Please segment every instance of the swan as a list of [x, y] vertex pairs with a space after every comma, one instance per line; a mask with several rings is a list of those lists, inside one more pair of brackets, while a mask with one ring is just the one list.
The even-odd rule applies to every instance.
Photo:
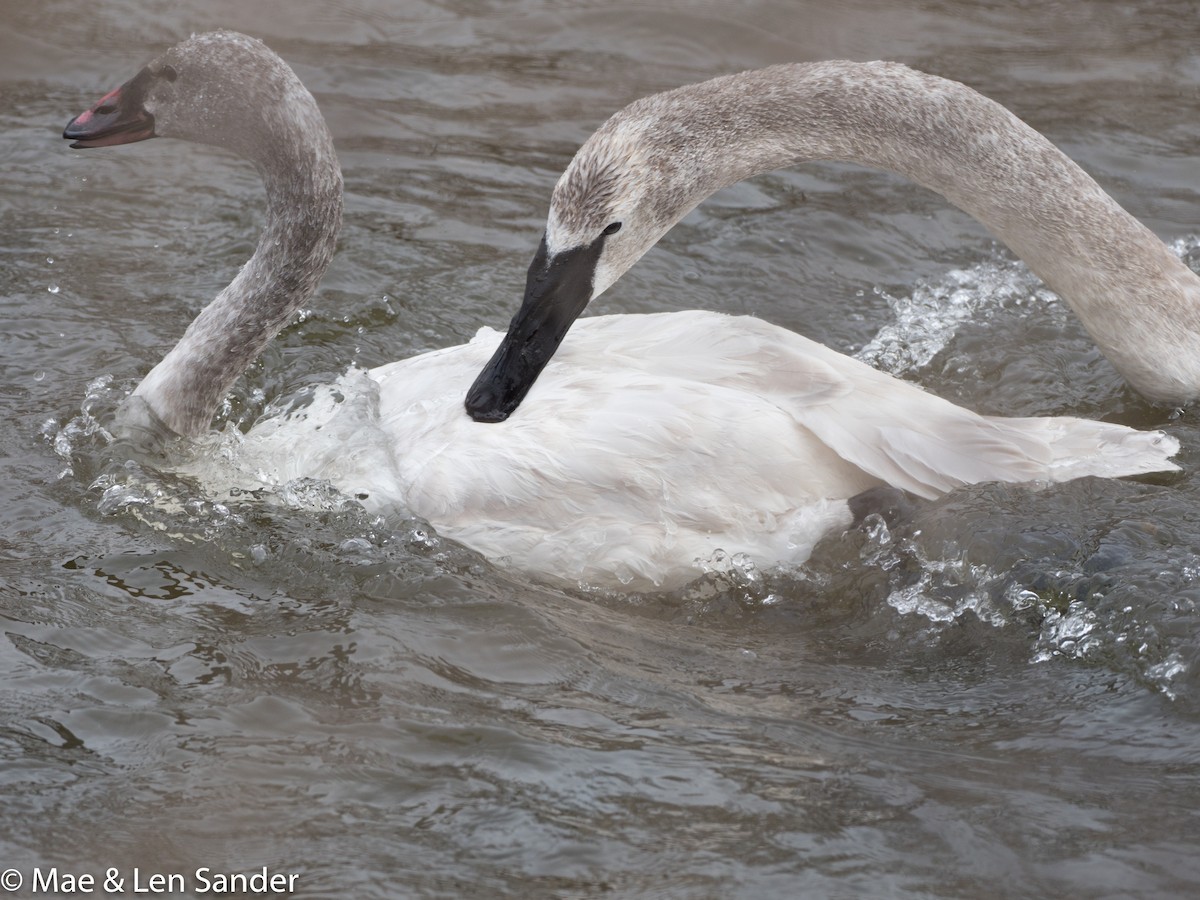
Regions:
[[1170, 436], [1073, 418], [1010, 419], [982, 417], [763, 321], [706, 313], [586, 318], [536, 386], [530, 404], [500, 425], [475, 423], [463, 410], [464, 391], [500, 344], [501, 334], [485, 328], [471, 342], [365, 370], [353, 369], [281, 414], [266, 416], [247, 432], [217, 435], [210, 426], [220, 400], [259, 351], [313, 293], [334, 251], [342, 213], [342, 181], [332, 141], [315, 101], [286, 63], [256, 39], [227, 31], [195, 36], [173, 47], [67, 125], [63, 136], [82, 148], [115, 146], [161, 136], [223, 146], [251, 159], [267, 187], [265, 230], [250, 260], [117, 410], [118, 427], [162, 429], [198, 451], [217, 438], [220, 452], [180, 453], [173, 465], [202, 479], [209, 489], [287, 485], [301, 478], [327, 481], [374, 512], [405, 509], [490, 559], [547, 579], [638, 590], [676, 587], [701, 574], [715, 557], [745, 554], [763, 566], [802, 561], [822, 535], [852, 523], [851, 498], [891, 485], [928, 498], [977, 480], [1059, 481], [1086, 475], [1117, 476], [1172, 469], [1178, 443]]
[[749, 177], [810, 160], [837, 160], [895, 172], [939, 193], [984, 224], [1071, 306], [1103, 353], [1130, 385], [1151, 401], [1179, 406], [1200, 398], [1200, 278], [1053, 144], [1002, 106], [962, 84], [887, 62], [830, 61], [779, 65], [716, 78], [637, 100], [611, 117], [581, 146], [554, 188], [545, 232], [529, 271], [524, 299], [505, 340], [467, 395], [466, 408], [479, 421], [501, 421], [514, 410], [585, 305], [612, 284], [690, 210], [719, 189]]

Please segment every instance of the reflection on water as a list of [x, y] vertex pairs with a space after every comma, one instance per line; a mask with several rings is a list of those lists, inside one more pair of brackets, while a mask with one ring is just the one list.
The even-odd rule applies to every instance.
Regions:
[[514, 309], [554, 179], [579, 142], [612, 110], [645, 93], [739, 68], [832, 56], [897, 58], [980, 87], [1048, 133], [1187, 259], [1195, 258], [1196, 20], [1188, 3], [1023, 7], [952, 2], [742, 5], [656, 2], [617, 11], [608, 4], [292, 3], [1, 3], [0, 88], [7, 177], [0, 180], [0, 277], [5, 303], [0, 555], [0, 869], [185, 873], [298, 873], [296, 896], [1190, 897], [1200, 884], [1193, 834], [1200, 795], [1200, 490], [1193, 483], [1200, 441], [1193, 414], [1152, 408], [1127, 391], [1069, 314], [965, 216], [917, 187], [847, 166], [812, 166], [731, 188], [691, 216], [597, 305], [597, 313], [705, 307], [757, 314], [869, 359], [981, 412], [1021, 415], [1074, 413], [1171, 431], [1184, 445], [1178, 477], [1029, 488], [981, 485], [922, 508], [907, 526], [832, 536], [799, 571], [732, 570], [670, 595], [620, 596], [548, 590], [494, 567], [414, 520], [378, 520], [314, 487], [302, 495], [213, 502], [190, 484], [108, 450], [101, 428], [110, 409], [251, 252], [261, 218], [257, 176], [221, 153], [159, 141], [103, 155], [68, 152], [56, 135], [68, 118], [186, 33], [226, 25], [262, 36], [297, 68], [329, 118], [347, 178], [347, 216], [340, 252], [315, 301], [238, 385], [224, 417], [245, 424], [273, 400], [342, 371], [465, 340], [482, 324], [501, 328]]

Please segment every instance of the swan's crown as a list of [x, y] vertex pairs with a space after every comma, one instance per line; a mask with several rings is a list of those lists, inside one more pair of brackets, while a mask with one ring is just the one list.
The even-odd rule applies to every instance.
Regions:
[[581, 148], [557, 183], [552, 196], [550, 214], [552, 226], [548, 234], [548, 249], [553, 253], [590, 243], [607, 227], [635, 208], [647, 184], [640, 172], [645, 159], [642, 153], [642, 129], [628, 127], [627, 123], [617, 123], [596, 135]]
[[552, 256], [577, 248], [590, 247], [604, 236], [604, 245], [595, 270], [592, 297], [600, 294], [652, 247], [681, 216], [680, 207], [696, 204], [680, 192], [687, 179], [665, 162], [653, 130], [655, 122], [652, 116], [628, 115], [629, 109], [614, 116], [580, 148], [554, 189], [546, 228], [546, 248]]
[[753, 173], [773, 167], [779, 152], [775, 124], [768, 128], [751, 128], [744, 109], [748, 102], [740, 83], [748, 75], [728, 76], [639, 99], [613, 115], [583, 144], [559, 180], [553, 192], [546, 233], [546, 248], [551, 255], [591, 245], [618, 222], [620, 230], [610, 230], [595, 269], [593, 298], [614, 282], [678, 221], [710, 194]]
[[218, 31], [195, 35], [169, 49], [145, 68], [153, 77], [143, 97], [144, 109], [154, 118], [157, 135], [224, 147], [257, 162], [272, 158], [287, 150], [298, 129], [324, 135], [326, 129], [314, 99], [289, 66], [261, 41], [232, 31]]

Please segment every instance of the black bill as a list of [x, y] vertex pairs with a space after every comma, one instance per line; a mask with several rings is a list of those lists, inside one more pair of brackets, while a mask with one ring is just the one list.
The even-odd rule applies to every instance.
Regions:
[[529, 270], [523, 302], [496, 351], [468, 391], [465, 402], [466, 411], [477, 422], [502, 422], [517, 409], [547, 363], [553, 356], [571, 325], [582, 312], [591, 298], [594, 272], [603, 244], [603, 236], [586, 247], [575, 248], [549, 257], [544, 236]]

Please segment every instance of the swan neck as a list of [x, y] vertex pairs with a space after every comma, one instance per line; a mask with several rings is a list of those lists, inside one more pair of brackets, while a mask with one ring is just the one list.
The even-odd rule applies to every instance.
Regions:
[[1064, 153], [1001, 105], [956, 82], [917, 72], [896, 63], [844, 63], [782, 66], [714, 80], [702, 103], [684, 102], [701, 124], [690, 133], [704, 135], [691, 151], [691, 196], [681, 198], [680, 217], [711, 192], [748, 177], [810, 160], [846, 161], [898, 173], [939, 193], [983, 223], [1071, 306], [1107, 357], [1134, 387], [1153, 400], [1180, 403], [1200, 395], [1200, 280], [1151, 231], [1125, 211]]
[[315, 134], [308, 130], [308, 139], [276, 144], [255, 163], [266, 188], [268, 214], [254, 254], [233, 280], [192, 322], [182, 339], [133, 391], [173, 432], [189, 438], [204, 433], [230, 387], [314, 292], [333, 255], [342, 216], [342, 180], [331, 138], [322, 124]]

